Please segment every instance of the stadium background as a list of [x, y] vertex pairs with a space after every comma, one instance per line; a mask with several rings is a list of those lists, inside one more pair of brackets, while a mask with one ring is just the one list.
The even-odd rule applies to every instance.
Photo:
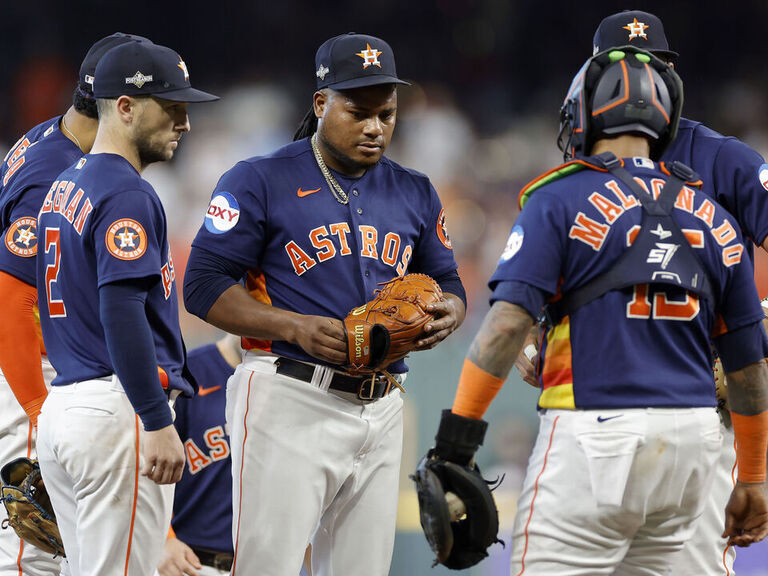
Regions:
[[[314, 51], [328, 37], [352, 30], [385, 38], [395, 50], [399, 75], [415, 84], [401, 91], [398, 125], [388, 156], [428, 174], [441, 194], [462, 277], [469, 292], [469, 314], [463, 327], [435, 351], [414, 354], [406, 404], [406, 426], [398, 535], [391, 575], [412, 576], [448, 574], [441, 568], [430, 570], [431, 555], [418, 525], [415, 496], [407, 475], [431, 444], [441, 409], [450, 405], [457, 375], [471, 339], [487, 308], [487, 283], [516, 213], [516, 195], [524, 183], [561, 161], [555, 146], [559, 105], [574, 73], [591, 53], [592, 34], [602, 17], [625, 8], [645, 9], [661, 16], [672, 48], [681, 53], [677, 68], [685, 83], [685, 115], [743, 140], [768, 157], [768, 81], [764, 30], [768, 14], [766, 0], [706, 1], [573, 2], [564, 0], [416, 0], [310, 2], [306, 0], [188, 2], [136, 0], [132, 2], [33, 0], [3, 3], [0, 49], [5, 64], [0, 79], [0, 152], [4, 154], [24, 130], [67, 109], [81, 58], [94, 40], [116, 31], [136, 33], [176, 49], [184, 57], [196, 86], [223, 96], [220, 103], [190, 108], [191, 128], [172, 163], [152, 166], [145, 173], [163, 198], [171, 229], [178, 274], [183, 271], [190, 242], [201, 222], [208, 199], [219, 176], [239, 159], [267, 152], [287, 142], [310, 103], [314, 85]], [[498, 494], [504, 532], [510, 529], [517, 494], [536, 429], [535, 392], [514, 373], [488, 415], [492, 425], [478, 460], [487, 474], [507, 473]], [[739, 555], [739, 576], [768, 575], [768, 545], [764, 543]], [[213, 340], [218, 332], [187, 314], [181, 324], [189, 347]], [[506, 575], [506, 551], [497, 545], [491, 558], [468, 573], [474, 576]], [[768, 295], [768, 272], [757, 262], [762, 296]]]

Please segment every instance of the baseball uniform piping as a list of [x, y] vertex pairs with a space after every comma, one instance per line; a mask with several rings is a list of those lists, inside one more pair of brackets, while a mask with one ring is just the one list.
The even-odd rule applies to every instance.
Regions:
[[550, 434], [548, 446], [544, 456], [544, 461], [541, 469], [536, 479], [534, 486], [534, 494], [531, 503], [528, 517], [524, 531], [525, 544], [522, 558], [521, 559], [521, 569], [517, 576], [521, 576], [525, 570], [525, 557], [527, 553], [528, 543], [529, 538], [528, 529], [532, 516], [535, 502], [538, 491], [539, 480], [546, 468], [549, 452], [552, 446], [553, 438], [560, 415], [554, 419]]
[[133, 533], [135, 521], [137, 503], [139, 478], [140, 460], [139, 424], [139, 416], [135, 415], [136, 456], [135, 465], [135, 472], [134, 491], [131, 518], [125, 564], [124, 575], [128, 576], [129, 572], [129, 563], [131, 551]]
[[238, 508], [238, 516], [237, 529], [235, 541], [234, 556], [232, 565], [231, 576], [235, 576], [236, 572], [236, 565], [238, 556], [240, 524], [242, 515], [242, 498], [243, 476], [245, 457], [245, 446], [248, 434], [247, 419], [249, 410], [250, 400], [251, 384], [254, 372], [252, 372], [248, 382], [248, 387], [246, 401], [246, 409], [243, 418], [244, 433], [241, 452], [240, 478]]

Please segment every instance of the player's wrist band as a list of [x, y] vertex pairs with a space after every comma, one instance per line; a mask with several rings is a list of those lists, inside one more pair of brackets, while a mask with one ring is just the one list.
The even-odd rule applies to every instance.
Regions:
[[748, 483], [760, 483], [766, 481], [766, 452], [768, 448], [768, 410], [759, 414], [747, 416], [731, 411], [731, 415], [736, 443], [736, 449], [738, 469], [738, 481]]
[[505, 380], [495, 376], [484, 370], [467, 357], [464, 363], [452, 409], [453, 413], [468, 418], [481, 419], [496, 395], [503, 385]]

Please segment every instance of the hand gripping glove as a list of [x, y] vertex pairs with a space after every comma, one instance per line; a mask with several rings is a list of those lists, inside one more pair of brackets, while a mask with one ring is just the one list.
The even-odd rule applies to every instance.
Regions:
[[436, 555], [434, 566], [439, 563], [452, 570], [461, 570], [475, 565], [488, 555], [487, 548], [497, 542], [503, 543], [497, 536], [499, 527], [498, 512], [491, 492], [500, 482], [490, 483], [484, 480], [477, 465], [472, 461], [478, 446], [482, 444], [487, 427], [486, 421], [467, 418], [454, 414], [449, 410], [444, 409], [436, 439], [436, 444], [421, 461], [411, 478], [415, 481], [417, 489], [421, 524], [430, 547]]
[[0, 479], [2, 483], [2, 499], [9, 517], [3, 521], [3, 529], [10, 525], [20, 538], [42, 550], [57, 556], [65, 556], [64, 549], [49, 496], [42, 479], [38, 462], [27, 458], [18, 458], [4, 465], [0, 471]]
[[359, 307], [352, 310], [343, 321], [348, 347], [348, 360], [347, 371], [352, 374], [372, 374], [406, 356], [415, 348], [415, 344], [424, 334], [424, 326], [430, 321], [434, 320], [434, 316], [426, 310], [427, 305], [442, 301], [442, 291], [437, 283], [428, 275], [413, 273], [401, 277], [397, 277], [383, 284], [382, 288], [377, 290], [374, 299]]

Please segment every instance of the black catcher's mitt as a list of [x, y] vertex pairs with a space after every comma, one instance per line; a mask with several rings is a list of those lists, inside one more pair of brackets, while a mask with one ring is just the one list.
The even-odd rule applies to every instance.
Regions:
[[498, 483], [493, 486], [482, 478], [479, 468], [471, 461], [475, 451], [482, 442], [487, 426], [487, 422], [462, 417], [445, 409], [436, 440], [436, 445], [420, 462], [412, 478], [417, 486], [421, 525], [430, 546], [437, 557], [433, 566], [439, 563], [452, 570], [461, 570], [475, 565], [488, 555], [487, 548], [497, 542], [501, 542], [497, 537], [499, 525], [497, 509], [491, 491]]
[[42, 479], [38, 462], [27, 458], [18, 458], [4, 465], [0, 471], [0, 479], [2, 483], [2, 499], [9, 517], [3, 521], [3, 529], [10, 525], [20, 538], [42, 550], [57, 556], [65, 556], [64, 549], [49, 496]]

